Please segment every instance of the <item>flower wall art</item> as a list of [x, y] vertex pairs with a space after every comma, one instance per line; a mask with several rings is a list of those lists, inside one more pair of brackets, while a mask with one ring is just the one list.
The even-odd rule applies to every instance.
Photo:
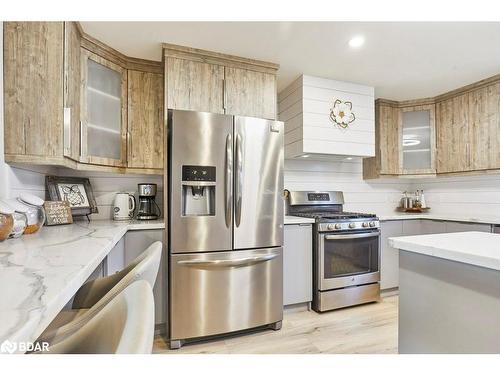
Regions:
[[355, 115], [352, 111], [352, 103], [347, 101], [344, 102], [338, 99], [337, 98], [334, 102], [333, 106], [330, 111], [330, 119], [333, 123], [342, 128], [345, 129], [355, 120]]

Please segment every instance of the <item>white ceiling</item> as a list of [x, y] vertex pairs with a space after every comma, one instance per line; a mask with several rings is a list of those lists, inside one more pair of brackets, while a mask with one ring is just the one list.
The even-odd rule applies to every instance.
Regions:
[[[127, 55], [154, 60], [161, 60], [160, 43], [165, 42], [280, 63], [278, 86], [280, 91], [302, 73], [311, 75], [375, 86], [377, 97], [397, 100], [412, 99], [433, 96], [500, 73], [500, 23], [444, 22], [435, 23], [339, 22], [80, 22], [86, 32]], [[365, 46], [355, 50], [348, 47], [347, 42], [353, 35], [365, 35]]]

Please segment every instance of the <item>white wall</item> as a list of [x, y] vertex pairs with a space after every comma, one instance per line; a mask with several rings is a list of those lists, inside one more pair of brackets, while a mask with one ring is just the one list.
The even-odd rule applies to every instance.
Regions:
[[292, 160], [285, 160], [284, 183], [287, 190], [340, 190], [344, 192], [345, 203], [344, 210], [354, 211], [379, 214], [377, 215], [392, 213], [399, 202], [401, 192], [410, 189], [410, 180], [386, 179], [367, 182], [362, 179], [362, 163], [360, 157], [350, 160], [340, 159], [336, 161]]

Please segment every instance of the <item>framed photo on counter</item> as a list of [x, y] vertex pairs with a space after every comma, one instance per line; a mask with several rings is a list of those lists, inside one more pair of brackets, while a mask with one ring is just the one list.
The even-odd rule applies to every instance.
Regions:
[[69, 203], [73, 216], [87, 216], [93, 213], [99, 213], [90, 182], [88, 178], [72, 177], [46, 176], [46, 186], [49, 200], [58, 201], [66, 201]]

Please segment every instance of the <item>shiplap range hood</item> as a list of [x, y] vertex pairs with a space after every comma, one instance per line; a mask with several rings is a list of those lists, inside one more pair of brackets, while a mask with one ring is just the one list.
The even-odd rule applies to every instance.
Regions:
[[[370, 157], [375, 155], [375, 128], [374, 87], [316, 77], [303, 75], [278, 94], [278, 104], [279, 120], [285, 121], [285, 158], [290, 159], [308, 157], [312, 159], [336, 159], [340, 157]], [[334, 123], [330, 118], [330, 113], [336, 100], [352, 103], [352, 110], [355, 118], [345, 129]]]

